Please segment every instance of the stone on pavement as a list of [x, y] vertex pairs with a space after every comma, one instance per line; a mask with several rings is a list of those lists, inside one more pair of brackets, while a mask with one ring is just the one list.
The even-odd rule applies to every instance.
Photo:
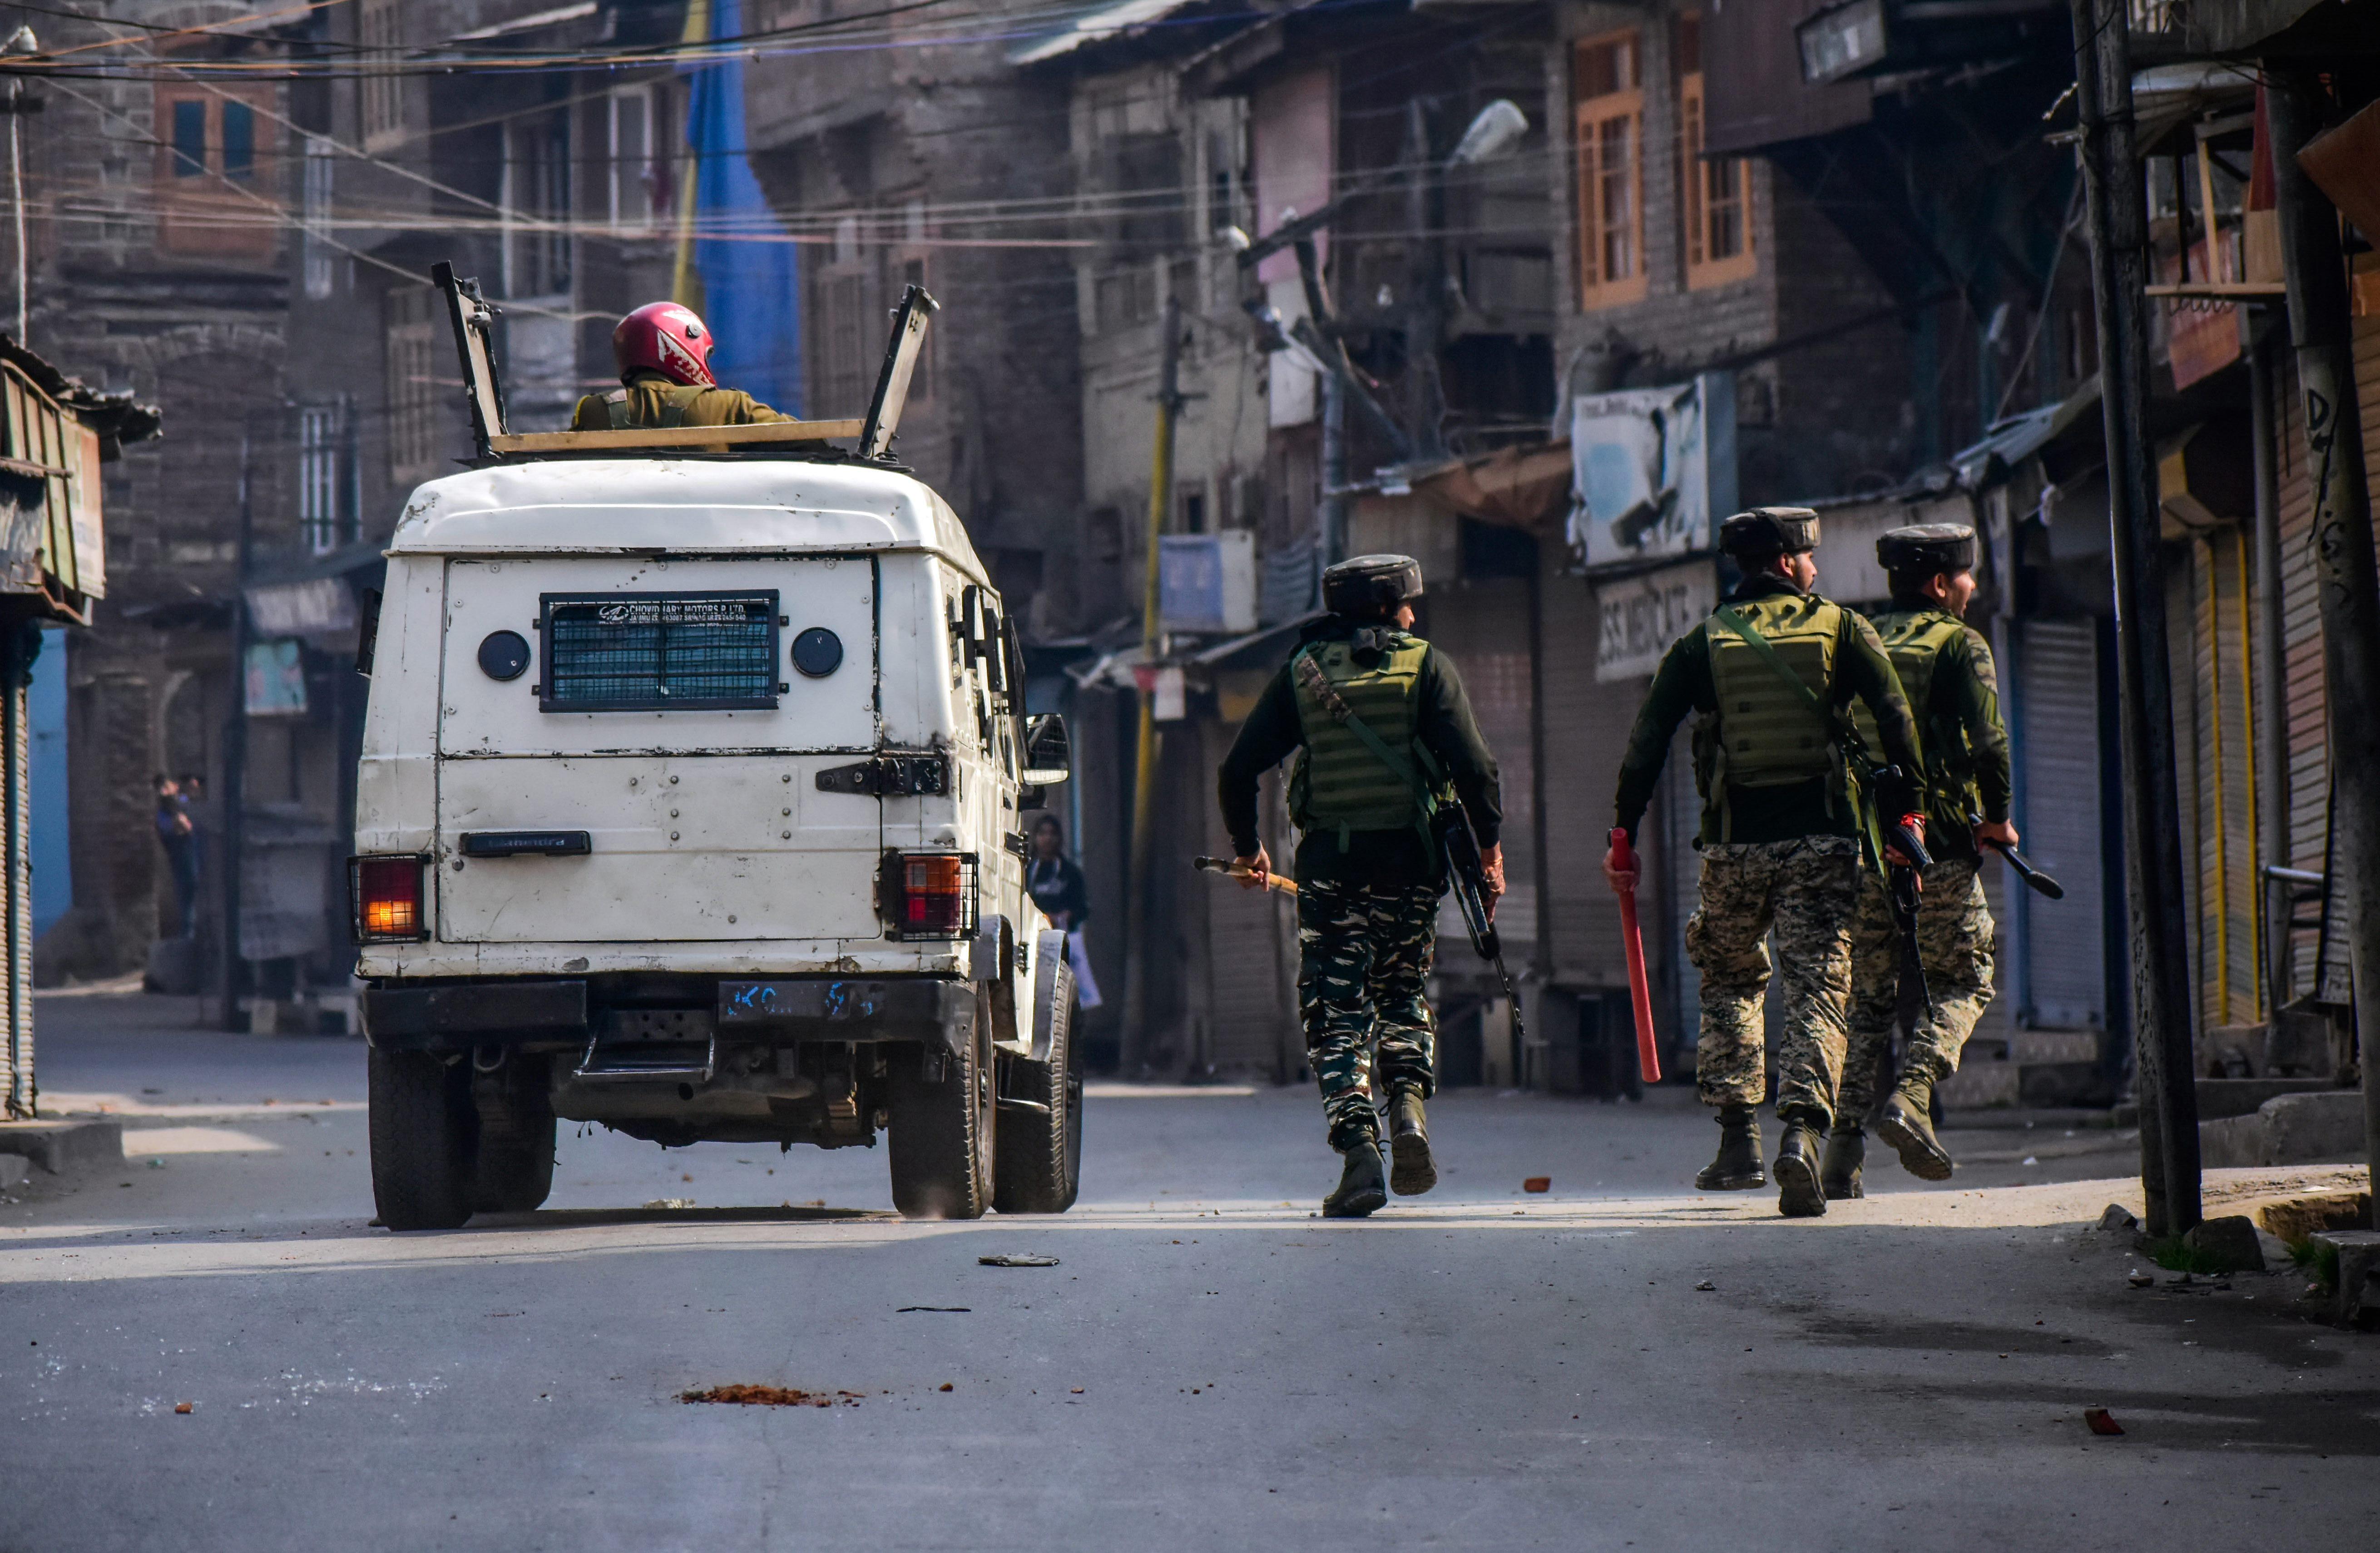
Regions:
[[2214, 1264], [2197, 1269], [2214, 1272], [2261, 1272], [2266, 1268], [2253, 1220], [2245, 1215], [2232, 1215], [2205, 1219], [2184, 1233], [2184, 1245], [2203, 1262]]

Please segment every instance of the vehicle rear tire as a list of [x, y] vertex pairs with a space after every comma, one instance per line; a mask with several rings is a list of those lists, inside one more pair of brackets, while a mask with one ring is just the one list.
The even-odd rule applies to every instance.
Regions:
[[478, 1145], [472, 1177], [471, 1206], [476, 1212], [529, 1212], [540, 1207], [550, 1194], [555, 1159], [556, 1122], [551, 1104], [548, 1061], [515, 1055], [493, 1074], [474, 1074], [473, 1097], [478, 1116]]
[[472, 1210], [472, 1171], [478, 1121], [470, 1096], [468, 1069], [462, 1063], [449, 1064], [426, 1052], [371, 1050], [368, 1062], [370, 1159], [375, 1202], [381, 1222], [391, 1231], [455, 1229], [467, 1222]]
[[980, 997], [959, 1050], [941, 1054], [939, 1078], [929, 1078], [926, 1050], [909, 1048], [892, 1054], [888, 1074], [890, 1175], [895, 1207], [905, 1219], [978, 1219], [992, 1205], [996, 1135], [996, 1099], [989, 1010]]
[[1070, 1001], [1063, 1019], [1054, 1022], [1047, 1059], [1005, 1058], [996, 1154], [995, 1203], [1002, 1214], [1053, 1214], [1065, 1212], [1077, 1199], [1080, 1172], [1082, 1077], [1073, 1030], [1077, 1011]]

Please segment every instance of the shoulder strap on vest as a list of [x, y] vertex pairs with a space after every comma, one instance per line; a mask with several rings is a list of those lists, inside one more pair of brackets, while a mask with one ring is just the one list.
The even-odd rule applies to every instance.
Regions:
[[703, 385], [678, 385], [671, 388], [663, 395], [661, 423], [663, 428], [675, 429], [683, 426], [686, 416], [697, 400], [708, 390]]

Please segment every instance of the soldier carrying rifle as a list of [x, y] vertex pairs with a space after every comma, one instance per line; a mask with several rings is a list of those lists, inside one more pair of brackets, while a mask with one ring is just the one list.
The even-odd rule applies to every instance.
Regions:
[[[1870, 816], [1875, 802], [1923, 841], [1922, 792], [1901, 774], [1919, 770], [1911, 716], [1890, 661], [1874, 629], [1859, 615], [1813, 593], [1819, 520], [1808, 508], [1759, 508], [1727, 518], [1720, 545], [1745, 574], [1728, 600], [1666, 652], [1632, 733], [1618, 783], [1615, 822], [1633, 843], [1677, 727], [1690, 712], [1701, 713], [1694, 740], [1702, 805], [1700, 904], [1687, 927], [1686, 952], [1701, 975], [1697, 1086], [1703, 1102], [1717, 1108], [1722, 1135], [1716, 1159], [1695, 1180], [1702, 1190], [1752, 1190], [1767, 1184], [1755, 1111], [1765, 1092], [1762, 1001], [1773, 966], [1764, 940], [1774, 930], [1785, 987], [1776, 1110], [1785, 1132], [1774, 1167], [1785, 1217], [1822, 1216], [1819, 1139], [1833, 1122], [1851, 985], [1850, 932], [1864, 866], [1879, 867], [1887, 856]], [[1854, 697], [1872, 711], [1890, 773], [1871, 781], [1846, 711]], [[1615, 889], [1634, 889], [1614, 849], [1604, 864]]]
[[[1878, 1134], [1897, 1149], [1903, 1168], [1925, 1180], [1948, 1180], [1954, 1165], [1933, 1131], [1929, 1113], [1933, 1086], [1958, 1067], [1961, 1049], [1992, 997], [1994, 926], [1978, 875], [1982, 845], [2016, 846], [2020, 837], [2008, 819], [2010, 784], [2010, 745], [1999, 710], [1993, 657], [1983, 637], [1962, 621], [1974, 589], [1975, 534], [1967, 525], [1930, 524], [1896, 528], [1877, 540], [1877, 554], [1890, 582], [1893, 609], [1874, 621], [1916, 718], [1926, 764], [1931, 867], [1925, 871], [1914, 923], [1916, 967], [1925, 989], [1923, 1016], [1913, 1025], [1899, 1065], [1897, 1085], [1875, 1120]], [[1860, 1197], [1865, 1122], [1892, 1033], [1904, 963], [1904, 940], [1882, 883], [1864, 878], [1853, 926], [1849, 1047], [1823, 1169], [1825, 1195], [1831, 1199]]]
[[[1423, 579], [1418, 563], [1402, 555], [1365, 555], [1337, 564], [1323, 574], [1323, 601], [1331, 613], [1304, 628], [1298, 648], [1267, 686], [1220, 770], [1219, 796], [1243, 886], [1262, 889], [1272, 866], [1257, 837], [1258, 777], [1295, 751], [1288, 799], [1300, 836], [1295, 863], [1300, 941], [1299, 1000], [1310, 1062], [1322, 1095], [1330, 1147], [1344, 1157], [1342, 1181], [1322, 1205], [1326, 1217], [1365, 1217], [1386, 1204], [1388, 1183], [1402, 1196], [1427, 1192], [1438, 1179], [1427, 1135], [1424, 1100], [1435, 1092], [1435, 1020], [1426, 994], [1447, 869], [1430, 819], [1440, 802], [1458, 802], [1477, 838], [1488, 904], [1504, 891], [1498, 766], [1481, 736], [1453, 662], [1411, 631]], [[1395, 1171], [1384, 1185], [1373, 1074], [1387, 1089]]]

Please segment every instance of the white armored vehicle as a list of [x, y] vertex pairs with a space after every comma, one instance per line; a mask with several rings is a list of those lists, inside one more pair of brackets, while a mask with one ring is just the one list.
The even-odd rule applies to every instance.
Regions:
[[376, 628], [351, 880], [370, 1057], [370, 1164], [380, 1217], [392, 1229], [455, 1227], [474, 1212], [533, 1209], [550, 1191], [556, 1119], [597, 1122], [668, 1147], [705, 1140], [870, 1147], [885, 1132], [895, 1206], [917, 1218], [1065, 1210], [1077, 1192], [1081, 1092], [1065, 945], [1026, 892], [1021, 811], [1068, 773], [1063, 724], [1026, 715], [1017, 639], [957, 516], [936, 493], [882, 455], [931, 301], [912, 291], [867, 422], [512, 436], [486, 359], [486, 305], [443, 267], [483, 454], [477, 467], [419, 487], [395, 533]]

